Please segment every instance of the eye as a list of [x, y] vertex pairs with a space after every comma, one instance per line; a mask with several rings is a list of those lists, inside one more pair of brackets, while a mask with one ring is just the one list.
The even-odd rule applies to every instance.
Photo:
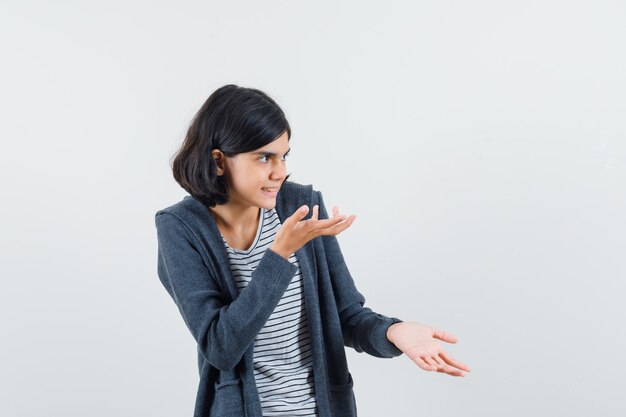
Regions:
[[[258, 160], [261, 162], [265, 163], [269, 161], [268, 158], [272, 157], [270, 156], [272, 155], [266, 154], [261, 156], [260, 156]], [[281, 161], [285, 161], [286, 159], [289, 155], [289, 153], [286, 153], [281, 159]]]

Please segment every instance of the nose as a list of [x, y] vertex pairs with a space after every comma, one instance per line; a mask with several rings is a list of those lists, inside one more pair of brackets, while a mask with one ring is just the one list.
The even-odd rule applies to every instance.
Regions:
[[275, 180], [283, 180], [286, 175], [286, 166], [285, 161], [275, 161], [272, 165], [272, 169], [270, 173], [270, 179]]

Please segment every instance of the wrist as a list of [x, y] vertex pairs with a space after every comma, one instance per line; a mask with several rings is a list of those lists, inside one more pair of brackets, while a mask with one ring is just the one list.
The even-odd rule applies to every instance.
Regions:
[[386, 336], [389, 341], [393, 343], [393, 338], [394, 334], [397, 329], [398, 326], [402, 324], [402, 322], [396, 322], [398, 323], [394, 323], [389, 326], [386, 333]]
[[271, 250], [279, 255], [285, 259], [287, 259], [288, 260], [291, 254], [292, 253], [288, 253], [288, 251], [280, 247], [279, 245], [273, 244], [270, 248]]

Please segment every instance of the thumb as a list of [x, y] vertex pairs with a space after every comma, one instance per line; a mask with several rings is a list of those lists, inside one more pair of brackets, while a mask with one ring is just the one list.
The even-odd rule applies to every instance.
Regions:
[[442, 341], [450, 343], [457, 343], [458, 340], [457, 337], [452, 334], [451, 333], [440, 330], [433, 328], [433, 337]]

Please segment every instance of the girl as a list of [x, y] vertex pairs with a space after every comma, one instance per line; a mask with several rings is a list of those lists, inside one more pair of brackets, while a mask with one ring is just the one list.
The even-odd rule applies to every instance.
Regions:
[[157, 212], [155, 218], [158, 237], [158, 276], [177, 306], [197, 344], [200, 379], [193, 417], [221, 416], [356, 416], [353, 382], [347, 366], [344, 345], [377, 357], [390, 358], [406, 353], [421, 369], [462, 377], [470, 368], [447, 355], [436, 339], [454, 344], [457, 337], [431, 327], [378, 314], [364, 306], [364, 297], [357, 289], [344, 261], [336, 236], [352, 225], [356, 216], [342, 215], [335, 206], [329, 218], [321, 193], [310, 186], [287, 181], [286, 166], [291, 130], [283, 112], [273, 99], [259, 90], [227, 84], [213, 93], [194, 117], [185, 139], [173, 162], [174, 179], [190, 194], [177, 203]]

